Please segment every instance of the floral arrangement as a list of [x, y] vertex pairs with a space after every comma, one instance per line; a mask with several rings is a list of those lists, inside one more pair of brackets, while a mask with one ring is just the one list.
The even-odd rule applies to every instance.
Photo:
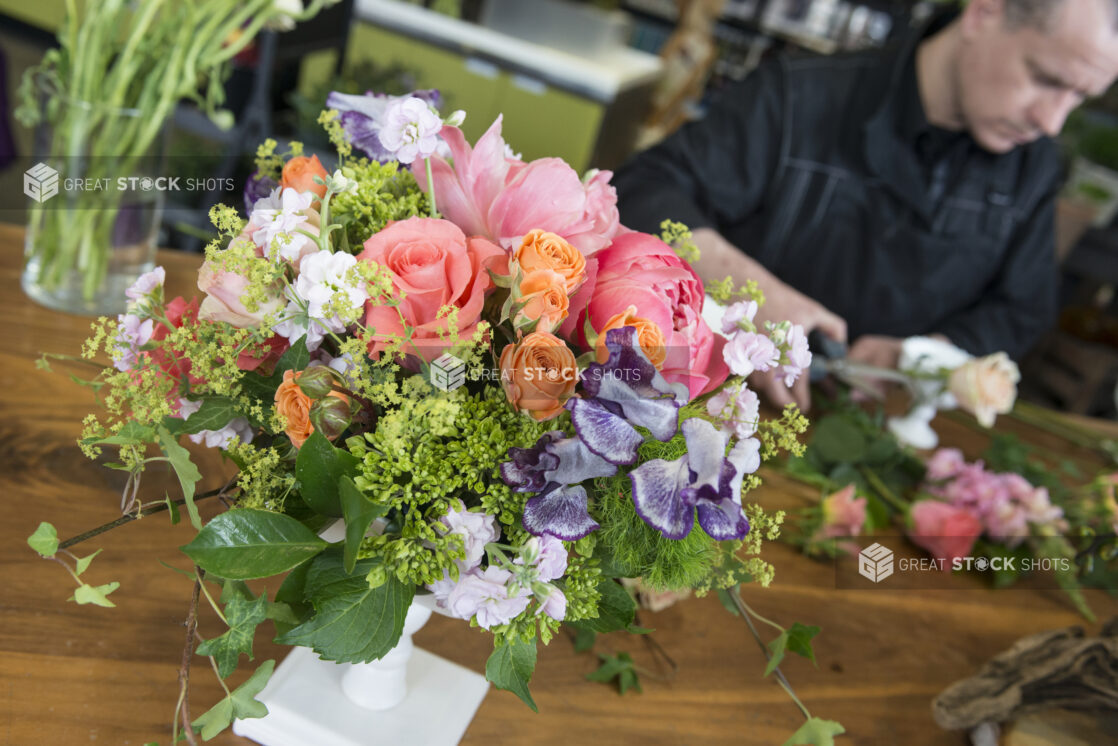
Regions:
[[[128, 292], [128, 313], [96, 323], [82, 356], [112, 358], [93, 380], [108, 412], [87, 417], [80, 446], [95, 459], [109, 446], [119, 452], [111, 466], [130, 475], [121, 506], [127, 518], [184, 507], [198, 535], [182, 549], [196, 566], [195, 586], [230, 626], [207, 634], [198, 648], [224, 680], [248, 654], [257, 624], [271, 618], [281, 643], [311, 647], [328, 661], [376, 660], [395, 647], [412, 599], [425, 595], [444, 613], [486, 630], [495, 642], [486, 677], [535, 707], [528, 689], [539, 642], [548, 643], [563, 623], [585, 633], [632, 628], [635, 604], [617, 579], [635, 578], [654, 591], [734, 592], [742, 582], [770, 583], [774, 569], [759, 556], [763, 541], [776, 537], [783, 517], [742, 499], [757, 484], [759, 464], [782, 451], [798, 452], [806, 421], [792, 406], [774, 420], [763, 420], [743, 379], [743, 364], [781, 366], [789, 383], [810, 363], [801, 329], [784, 323], [759, 332], [749, 320], [761, 299], [755, 289], [723, 283], [713, 290], [722, 302], [748, 298], [732, 308], [741, 330], [729, 343], [702, 319], [706, 288], [684, 258], [696, 252], [685, 229], [668, 225], [662, 238], [620, 226], [609, 171], [580, 176], [558, 158], [523, 161], [502, 140], [500, 119], [471, 147], [457, 127], [464, 114], [441, 117], [435, 91], [406, 97], [333, 95], [320, 120], [337, 149], [336, 169], [295, 142], [283, 153], [269, 140], [258, 151], [257, 171], [246, 186], [247, 221], [226, 206], [211, 212], [222, 237], [209, 246], [197, 280], [203, 299], [164, 298], [162, 269], [146, 274]], [[270, 660], [245, 684], [197, 720], [178, 711], [189, 740], [197, 728], [207, 740], [234, 720], [267, 712], [255, 699], [272, 669]], [[201, 475], [180, 439], [221, 450], [240, 470], [223, 490], [194, 494]], [[180, 478], [183, 498], [145, 503], [138, 497], [145, 465], [166, 459]], [[91, 558], [76, 559], [74, 601], [109, 606], [116, 583], [94, 586], [82, 579]], [[91, 533], [61, 544], [49, 523], [30, 539], [37, 552], [54, 557]], [[810, 656], [810, 635], [798, 627], [771, 646], [774, 669], [786, 647]], [[273, 599], [251, 590], [245, 581], [285, 574]], [[198, 502], [213, 496], [229, 506], [203, 525]], [[811, 718], [810, 733], [841, 733], [841, 726]], [[341, 539], [331, 542], [319, 535], [331, 523]], [[220, 584], [224, 610], [205, 588]]]

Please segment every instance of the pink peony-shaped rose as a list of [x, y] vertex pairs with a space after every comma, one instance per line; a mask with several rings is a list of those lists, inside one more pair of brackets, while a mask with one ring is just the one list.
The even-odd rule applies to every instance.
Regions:
[[500, 273], [502, 263], [507, 262], [507, 252], [485, 239], [474, 237], [468, 239], [461, 229], [448, 220], [414, 217], [389, 225], [366, 241], [358, 259], [383, 265], [392, 273], [394, 288], [405, 295], [397, 308], [378, 304], [374, 298], [366, 302], [366, 324], [375, 331], [369, 352], [375, 358], [395, 339], [405, 338], [404, 321], [414, 332], [403, 352], [420, 356], [428, 362], [438, 357], [450, 345], [437, 334], [448, 330], [448, 319], [437, 317], [441, 306], [458, 307], [457, 325], [459, 338], [467, 338], [476, 331], [486, 294], [493, 286], [487, 270], [491, 268]]
[[247, 278], [239, 274], [220, 269], [207, 260], [200, 269], [197, 283], [199, 290], [206, 294], [199, 308], [199, 318], [203, 320], [227, 323], [238, 328], [258, 328], [265, 317], [286, 305], [279, 287], [253, 310], [248, 309], [242, 299], [250, 284]]
[[587, 317], [595, 330], [603, 329], [611, 318], [632, 306], [636, 306], [636, 315], [657, 325], [663, 334], [667, 351], [660, 371], [668, 382], [686, 384], [691, 398], [712, 390], [723, 382], [729, 373], [722, 354], [724, 338], [714, 334], [701, 315], [705, 295], [702, 282], [694, 270], [660, 239], [644, 233], [630, 232], [617, 237], [612, 244], [595, 255], [596, 271], [572, 301], [570, 315], [561, 330], [584, 345], [583, 328]]
[[979, 518], [966, 509], [935, 500], [924, 500], [914, 504], [910, 509], [911, 528], [907, 532], [912, 541], [926, 550], [938, 559], [943, 560], [943, 570], [950, 571], [952, 560], [968, 555], [972, 548], [976, 539], [983, 532], [983, 525]]
[[[505, 143], [501, 135], [501, 117], [498, 118], [472, 149], [458, 128], [444, 125], [440, 134], [449, 146], [453, 164], [438, 156], [431, 157], [431, 166], [437, 205], [444, 216], [468, 234], [484, 236], [506, 248], [513, 248], [534, 228], [560, 235], [588, 257], [609, 244], [619, 230], [616, 191], [609, 183], [612, 173], [607, 171], [592, 172], [584, 184], [573, 169], [560, 158], [545, 158], [526, 163], [507, 157]], [[417, 161], [412, 170], [421, 188], [428, 189], [425, 165]]]

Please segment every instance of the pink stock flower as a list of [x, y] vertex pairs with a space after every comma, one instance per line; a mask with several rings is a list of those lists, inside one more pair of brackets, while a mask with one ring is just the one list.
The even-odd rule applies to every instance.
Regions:
[[760, 403], [758, 395], [742, 382], [736, 387], [725, 387], [714, 394], [707, 402], [707, 413], [719, 421], [720, 428], [723, 432], [731, 433], [739, 439], [746, 439], [755, 434], [759, 423], [759, 411]]
[[758, 303], [753, 300], [736, 302], [727, 308], [721, 320], [723, 333], [729, 335], [740, 329], [739, 323], [744, 320], [748, 322], [752, 323], [759, 307]]
[[954, 477], [960, 473], [966, 464], [963, 454], [959, 449], [951, 448], [942, 448], [937, 450], [927, 462], [927, 479], [942, 480]]
[[[722, 358], [723, 338], [715, 334], [701, 317], [704, 295], [703, 284], [694, 270], [660, 239], [644, 233], [630, 232], [617, 237], [610, 246], [595, 255], [596, 269], [571, 304], [571, 313], [561, 329], [563, 333], [584, 344], [583, 329], [586, 318], [596, 331], [604, 328], [610, 319], [630, 306], [636, 306], [637, 315], [657, 325], [663, 333], [667, 355], [659, 371], [668, 382], [686, 384], [691, 398], [712, 390], [724, 381], [729, 372]], [[588, 304], [579, 301], [588, 297]]]
[[912, 505], [910, 509], [911, 527], [907, 533], [912, 541], [926, 550], [936, 558], [944, 561], [943, 569], [947, 571], [951, 569], [951, 563], [954, 559], [968, 555], [976, 540], [983, 530], [982, 522], [971, 511], [936, 500], [923, 500]]
[[368, 239], [357, 259], [380, 264], [392, 272], [394, 289], [405, 294], [398, 307], [385, 306], [370, 298], [366, 303], [366, 324], [375, 331], [369, 354], [375, 357], [396, 339], [405, 338], [405, 322], [414, 333], [402, 352], [421, 356], [429, 362], [439, 356], [453, 341], [439, 338], [439, 332], [448, 332], [448, 318], [439, 318], [439, 309], [448, 305], [458, 308], [457, 326], [460, 339], [469, 338], [477, 329], [486, 293], [494, 286], [486, 269], [500, 270], [501, 262], [507, 262], [507, 253], [487, 240], [475, 237], [467, 239], [462, 230], [448, 220], [415, 217], [393, 223]]
[[788, 334], [786, 352], [789, 362], [781, 367], [781, 375], [783, 375], [785, 385], [791, 387], [795, 381], [811, 364], [812, 357], [809, 347], [806, 334], [803, 327], [797, 324], [792, 326]]
[[867, 501], [865, 497], [855, 497], [855, 484], [850, 484], [840, 490], [827, 496], [822, 502], [823, 522], [819, 534], [821, 538], [831, 538], [860, 535], [866, 519], [866, 505]]
[[[584, 184], [570, 166], [559, 158], [546, 158], [526, 163], [506, 157], [506, 144], [501, 136], [501, 116], [471, 149], [458, 127], [444, 126], [440, 132], [451, 152], [453, 164], [437, 155], [430, 160], [437, 204], [441, 213], [468, 234], [483, 236], [509, 249], [519, 245], [521, 238], [535, 228], [560, 235], [587, 256], [608, 245], [620, 228], [615, 191], [609, 183], [612, 173], [607, 171], [593, 172]], [[428, 189], [425, 168], [416, 163], [412, 171], [422, 189]]]
[[763, 334], [738, 330], [732, 335], [723, 350], [723, 357], [730, 370], [734, 375], [746, 377], [757, 371], [766, 371], [779, 363], [780, 353], [769, 337]]

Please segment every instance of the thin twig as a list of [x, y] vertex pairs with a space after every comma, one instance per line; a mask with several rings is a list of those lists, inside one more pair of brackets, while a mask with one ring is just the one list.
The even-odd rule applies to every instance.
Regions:
[[[736, 590], [728, 590], [729, 594], [740, 614], [746, 622], [752, 635], [760, 648], [767, 661], [771, 660], [771, 653], [761, 638], [751, 618], [754, 613], [740, 597]], [[806, 719], [810, 720], [810, 713], [797, 696], [778, 665], [776, 666], [774, 672], [780, 685], [793, 700]]]
[[[136, 513], [130, 513], [118, 519], [66, 540], [59, 544], [59, 549], [65, 549], [99, 535], [119, 526], [126, 524], [142, 517], [167, 510], [169, 506], [165, 501], [145, 508]], [[223, 496], [230, 485], [228, 484], [221, 488], [197, 495], [193, 498], [195, 502], [210, 498]], [[176, 506], [185, 504], [187, 500], [183, 499], [170, 501]]]
[[179, 673], [181, 705], [177, 714], [181, 719], [186, 740], [192, 746], [198, 746], [193, 732], [189, 710], [189, 675], [197, 624], [197, 609], [201, 588], [201, 582], [196, 580], [193, 588], [191, 604], [186, 622], [186, 639]]

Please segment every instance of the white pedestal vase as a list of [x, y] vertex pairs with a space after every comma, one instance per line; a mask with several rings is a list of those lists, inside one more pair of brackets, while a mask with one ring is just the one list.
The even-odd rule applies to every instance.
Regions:
[[458, 743], [489, 689], [484, 676], [415, 647], [411, 636], [427, 622], [434, 608], [433, 596], [416, 597], [408, 612], [399, 644], [381, 660], [363, 664], [342, 664], [321, 660], [310, 648], [296, 647], [279, 666], [258, 698], [270, 711], [265, 718], [234, 721], [233, 732], [265, 746], [368, 746], [373, 744], [421, 746], [451, 746]]

